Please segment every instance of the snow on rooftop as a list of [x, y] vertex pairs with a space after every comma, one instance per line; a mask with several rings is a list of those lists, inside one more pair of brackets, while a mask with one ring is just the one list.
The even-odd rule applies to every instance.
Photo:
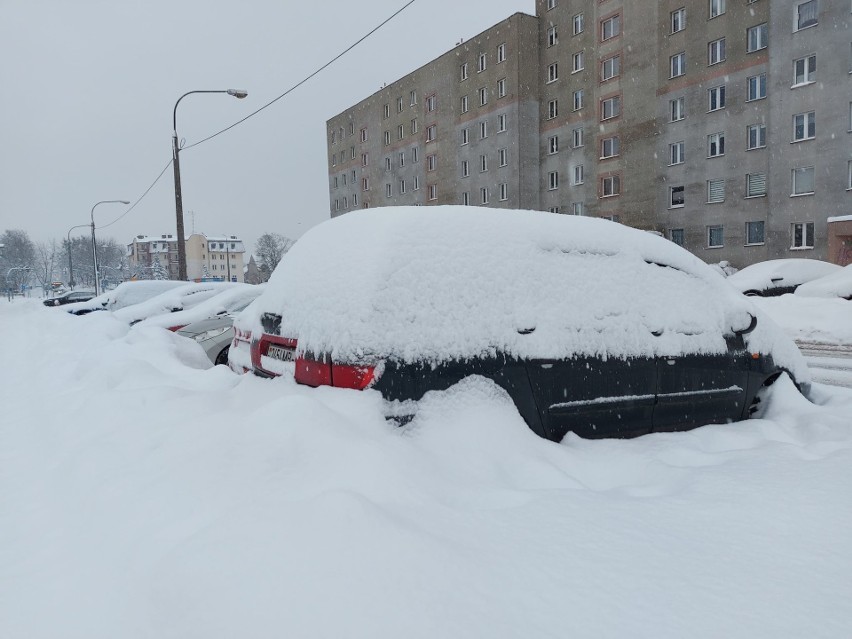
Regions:
[[[408, 361], [439, 361], [499, 352], [526, 358], [583, 355], [610, 357], [652, 356], [676, 353], [719, 353], [727, 350], [723, 335], [748, 324], [748, 312], [759, 317], [760, 312], [699, 259], [665, 239], [604, 220], [536, 212], [449, 206], [441, 207], [390, 207], [353, 212], [314, 227], [285, 255], [269, 282], [267, 292], [247, 310], [240, 323], [259, 331], [262, 311], [282, 315], [281, 334], [299, 339], [299, 349], [350, 361], [392, 357]], [[753, 349], [774, 349], [789, 368], [802, 371], [801, 359], [793, 345], [768, 318], [760, 317], [757, 329], [746, 338]]]

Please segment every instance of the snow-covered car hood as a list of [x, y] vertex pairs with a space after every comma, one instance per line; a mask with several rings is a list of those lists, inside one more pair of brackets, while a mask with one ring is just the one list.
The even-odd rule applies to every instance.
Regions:
[[114, 289], [88, 301], [68, 304], [63, 306], [63, 310], [73, 314], [80, 311], [105, 310], [114, 311], [143, 302], [167, 291], [187, 284], [188, 282], [168, 280], [151, 280], [149, 281], [140, 281], [124, 282]]
[[303, 236], [279, 263], [266, 292], [240, 316], [240, 326], [262, 333], [261, 315], [267, 311], [281, 316], [281, 335], [297, 338], [299, 352], [328, 353], [338, 360], [357, 362], [390, 357], [406, 361], [442, 361], [502, 353], [523, 358], [589, 356], [620, 358], [695, 353], [723, 353], [728, 349], [723, 335], [748, 327], [752, 315], [759, 318], [756, 329], [744, 337], [750, 350], [772, 352], [779, 364], [808, 379], [799, 351], [772, 321], [695, 256], [660, 237], [600, 219], [571, 217], [539, 212], [448, 206], [444, 207], [388, 207], [354, 212], [318, 225]]
[[839, 270], [839, 266], [821, 260], [797, 258], [787, 258], [760, 262], [744, 268], [728, 277], [728, 282], [741, 292], [770, 290], [774, 288], [783, 288], [796, 287], [810, 281], [826, 276]]
[[[848, 300], [852, 299], [852, 264], [843, 267], [839, 267], [830, 274], [802, 285], [796, 289], [795, 294], [808, 297], [842, 298]], [[852, 307], [849, 312], [852, 313]], [[852, 315], [849, 320], [852, 321]]]

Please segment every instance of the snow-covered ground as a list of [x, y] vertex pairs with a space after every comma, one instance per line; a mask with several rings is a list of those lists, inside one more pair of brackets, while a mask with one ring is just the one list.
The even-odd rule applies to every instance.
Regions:
[[811, 405], [784, 379], [774, 386], [761, 419], [627, 440], [586, 441], [570, 436], [558, 445], [533, 436], [500, 390], [478, 378], [424, 400], [417, 419], [401, 430], [384, 422], [376, 393], [297, 386], [286, 379], [264, 380], [212, 367], [197, 344], [159, 328], [129, 329], [104, 312], [76, 318], [32, 301], [0, 302], [3, 366], [0, 409], [0, 638], [464, 637], [697, 638], [849, 638], [852, 624], [852, 390], [815, 385]]

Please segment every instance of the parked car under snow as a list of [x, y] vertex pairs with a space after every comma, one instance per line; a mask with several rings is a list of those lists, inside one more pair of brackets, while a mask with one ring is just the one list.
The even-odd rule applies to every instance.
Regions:
[[769, 297], [792, 293], [801, 285], [834, 273], [842, 268], [837, 265], [819, 260], [799, 258], [786, 258], [764, 261], [748, 266], [729, 276], [727, 281], [745, 295]]
[[569, 431], [584, 437], [629, 437], [656, 431], [681, 430], [746, 418], [759, 400], [759, 391], [786, 371], [803, 390], [809, 381], [806, 365], [794, 344], [748, 300], [693, 255], [662, 238], [603, 220], [534, 212], [451, 207], [391, 207], [354, 212], [319, 225], [302, 237], [281, 261], [262, 296], [238, 317], [230, 358], [232, 368], [268, 377], [291, 373], [300, 384], [376, 390], [385, 398], [388, 416], [405, 422], [416, 409], [416, 401], [429, 391], [446, 389], [469, 375], [483, 375], [505, 389], [531, 430], [557, 442]]

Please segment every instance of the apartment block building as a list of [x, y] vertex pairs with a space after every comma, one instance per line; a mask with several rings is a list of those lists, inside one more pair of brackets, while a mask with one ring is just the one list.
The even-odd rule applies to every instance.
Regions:
[[[219, 279], [225, 281], [244, 282], [244, 258], [245, 250], [243, 241], [235, 236], [210, 236], [200, 233], [194, 233], [185, 240], [185, 246], [187, 265], [187, 276], [189, 281], [200, 281], [204, 279]], [[158, 236], [137, 235], [127, 247], [127, 256], [131, 274], [140, 279], [152, 279], [159, 278], [177, 280], [179, 271], [178, 266], [178, 252], [176, 236], [169, 234]]]
[[852, 214], [852, 39], [849, 2], [822, 0], [536, 0], [536, 16], [517, 13], [369, 97], [328, 121], [328, 167], [331, 216], [370, 206], [456, 204], [547, 210], [556, 213], [603, 217], [664, 235], [709, 262], [728, 260], [740, 267], [765, 259], [798, 256], [828, 259], [828, 218]]

